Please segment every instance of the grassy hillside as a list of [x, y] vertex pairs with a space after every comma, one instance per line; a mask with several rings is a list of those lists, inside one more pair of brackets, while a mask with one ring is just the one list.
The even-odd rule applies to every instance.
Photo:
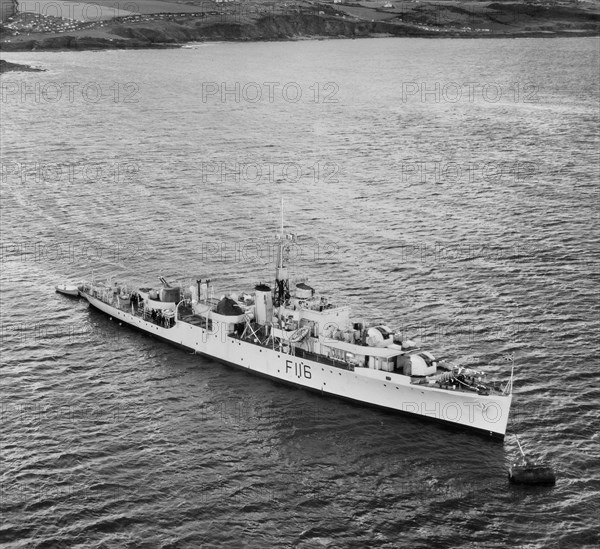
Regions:
[[154, 0], [130, 2], [119, 0], [95, 0], [93, 4], [64, 0], [21, 0], [21, 13], [3, 22], [0, 48], [4, 50], [129, 48], [166, 47], [191, 41], [214, 40], [280, 40], [319, 37], [364, 37], [378, 35], [401, 36], [486, 37], [598, 35], [600, 30], [600, 6], [598, 2], [581, 0], [525, 2], [505, 1], [487, 2], [452, 0], [422, 1], [366, 0], [337, 3], [332, 0], [295, 0], [274, 2], [266, 0], [223, 1], [203, 0]]

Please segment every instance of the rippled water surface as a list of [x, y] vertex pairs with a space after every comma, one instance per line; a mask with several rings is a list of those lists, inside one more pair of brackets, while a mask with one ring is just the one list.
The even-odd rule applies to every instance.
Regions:
[[[2, 538], [10, 547], [593, 547], [598, 541], [598, 383], [598, 39], [463, 40], [374, 39], [260, 44], [205, 44], [182, 50], [11, 54], [9, 61], [41, 65], [47, 72], [2, 75]], [[518, 489], [507, 484], [506, 468], [518, 452], [512, 435], [502, 444], [419, 420], [401, 417], [288, 388], [171, 347], [119, 326], [82, 303], [54, 294], [54, 284], [93, 276], [153, 285], [158, 275], [183, 283], [210, 276], [220, 293], [272, 278], [270, 243], [278, 226], [280, 196], [285, 196], [286, 226], [298, 236], [294, 271], [371, 321], [385, 320], [440, 356], [476, 366], [506, 380], [514, 361], [516, 382], [509, 433], [518, 433], [533, 456], [552, 460], [559, 474], [555, 488]]]

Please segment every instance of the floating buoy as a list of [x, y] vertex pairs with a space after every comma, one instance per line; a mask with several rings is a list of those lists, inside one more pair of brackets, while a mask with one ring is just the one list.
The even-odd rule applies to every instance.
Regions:
[[509, 469], [508, 477], [510, 482], [517, 484], [554, 486], [556, 482], [556, 476], [551, 466], [542, 462], [532, 462], [526, 456], [516, 435], [515, 435], [522, 457], [521, 461], [513, 464]]
[[541, 485], [553, 486], [556, 482], [556, 477], [554, 471], [550, 466], [539, 463], [531, 463], [529, 462], [524, 465], [515, 464], [509, 468], [509, 481], [516, 484]]

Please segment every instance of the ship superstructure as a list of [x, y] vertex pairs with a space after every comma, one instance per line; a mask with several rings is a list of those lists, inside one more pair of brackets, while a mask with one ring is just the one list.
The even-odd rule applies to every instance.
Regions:
[[504, 438], [512, 399], [512, 374], [506, 383], [488, 382], [483, 372], [438, 361], [431, 352], [424, 350], [384, 325], [370, 325], [352, 319], [350, 307], [336, 305], [305, 282], [290, 284], [284, 257], [287, 239], [283, 227], [278, 239], [275, 284], [257, 284], [251, 292], [230, 293], [215, 299], [213, 281], [199, 278], [190, 288], [173, 287], [161, 276], [161, 287], [130, 290], [121, 285], [104, 282], [83, 283], [79, 292], [91, 305], [124, 323], [181, 347], [252, 372], [319, 392], [382, 408], [437, 420], [497, 438]]

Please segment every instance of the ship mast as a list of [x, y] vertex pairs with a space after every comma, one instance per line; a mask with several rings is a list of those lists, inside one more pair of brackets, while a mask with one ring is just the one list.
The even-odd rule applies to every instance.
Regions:
[[288, 239], [292, 240], [292, 235], [284, 235], [284, 202], [282, 196], [281, 203], [281, 232], [277, 237], [278, 241], [277, 254], [277, 259], [274, 302], [274, 306], [280, 306], [290, 297], [289, 288], [289, 282], [287, 269], [284, 265], [284, 240]]

